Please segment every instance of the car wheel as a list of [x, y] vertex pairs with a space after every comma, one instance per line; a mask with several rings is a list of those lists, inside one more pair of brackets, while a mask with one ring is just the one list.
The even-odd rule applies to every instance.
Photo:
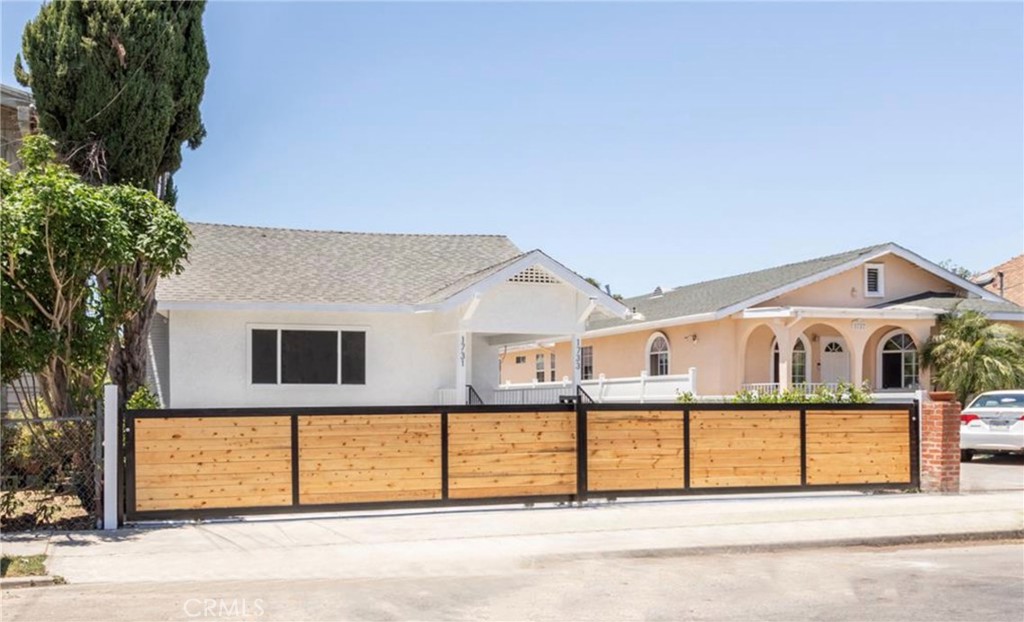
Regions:
[[967, 462], [971, 461], [974, 455], [974, 450], [960, 450], [960, 458], [961, 462]]

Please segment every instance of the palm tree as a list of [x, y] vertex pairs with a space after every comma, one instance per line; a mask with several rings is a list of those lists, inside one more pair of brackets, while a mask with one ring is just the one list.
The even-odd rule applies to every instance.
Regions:
[[929, 339], [923, 350], [924, 363], [932, 369], [934, 382], [941, 388], [955, 392], [958, 400], [964, 405], [970, 396], [989, 390], [1017, 388], [1024, 388], [1024, 334], [1005, 324], [993, 323], [982, 314], [974, 310], [940, 317], [938, 333]]

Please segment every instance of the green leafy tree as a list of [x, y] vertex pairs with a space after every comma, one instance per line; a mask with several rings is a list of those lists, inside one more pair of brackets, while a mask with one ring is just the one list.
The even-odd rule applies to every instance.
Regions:
[[939, 266], [952, 273], [966, 280], [971, 280], [974, 274], [973, 271], [956, 263], [949, 258], [938, 263]]
[[954, 392], [961, 403], [965, 404], [970, 397], [984, 391], [1024, 387], [1024, 335], [1008, 325], [991, 322], [982, 314], [971, 310], [945, 316], [940, 320], [937, 334], [930, 338], [923, 348], [923, 361], [933, 369], [932, 379], [938, 387]]
[[[36, 18], [24, 27], [21, 53], [15, 60], [15, 74], [20, 83], [32, 89], [41, 130], [55, 139], [60, 157], [87, 181], [100, 184], [128, 184], [153, 192], [172, 206], [176, 197], [172, 176], [181, 166], [183, 143], [196, 149], [206, 134], [199, 108], [209, 67], [202, 24], [205, 1], [87, 0], [45, 3]], [[146, 382], [146, 342], [155, 308], [156, 271], [143, 260], [133, 264], [121, 264], [98, 275], [100, 288], [132, 287], [141, 305], [118, 331], [119, 338], [110, 351], [109, 374], [119, 386], [122, 405]]]
[[93, 186], [57, 161], [51, 141], [43, 135], [27, 136], [19, 155], [26, 167], [13, 176], [0, 160], [0, 276], [0, 334], [3, 345], [0, 373], [5, 384], [28, 372], [40, 377], [42, 401], [53, 416], [73, 416], [92, 412], [106, 369], [108, 352], [119, 341], [119, 331], [146, 306], [133, 283], [124, 279], [124, 266], [144, 265], [146, 280], [180, 271], [189, 247], [189, 229], [174, 209], [146, 190], [126, 185]]

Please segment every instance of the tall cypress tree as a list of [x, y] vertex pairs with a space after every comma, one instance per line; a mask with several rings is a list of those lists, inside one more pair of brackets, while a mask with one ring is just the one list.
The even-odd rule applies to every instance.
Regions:
[[[56, 140], [59, 153], [72, 169], [95, 184], [126, 183], [154, 191], [161, 199], [174, 204], [172, 175], [181, 165], [183, 144], [196, 149], [206, 134], [199, 109], [209, 68], [202, 24], [204, 0], [88, 0], [45, 3], [37, 17], [25, 26], [21, 52], [15, 60], [15, 74], [21, 85], [32, 88], [41, 130]], [[122, 403], [146, 381], [146, 341], [155, 307], [156, 279], [141, 261], [121, 275], [103, 275], [100, 282], [133, 282], [139, 302], [137, 313], [122, 327], [119, 340], [113, 345], [109, 373], [120, 388]]]

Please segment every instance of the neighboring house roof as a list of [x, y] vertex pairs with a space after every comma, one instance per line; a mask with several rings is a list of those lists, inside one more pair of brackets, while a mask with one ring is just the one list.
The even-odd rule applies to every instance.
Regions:
[[1014, 257], [1003, 263], [973, 278], [974, 282], [990, 291], [1018, 304], [1024, 305], [1024, 254]]
[[520, 256], [521, 252], [507, 237], [498, 235], [408, 235], [284, 229], [197, 223], [189, 223], [194, 237], [188, 263], [182, 274], [161, 279], [157, 292], [158, 301], [275, 303], [377, 305], [412, 305], [443, 288], [458, 282], [479, 271]]
[[21, 89], [4, 84], [0, 84], [0, 103], [5, 106], [31, 106], [33, 103], [33, 97], [30, 93]]
[[647, 294], [622, 300], [624, 304], [640, 315], [630, 320], [595, 320], [588, 324], [588, 331], [607, 329], [695, 316], [716, 319], [764, 302], [785, 293], [829, 277], [890, 253], [898, 256], [971, 292], [988, 300], [1000, 300], [997, 296], [894, 243], [884, 243], [808, 260], [666, 290], [659, 294]]
[[469, 301], [483, 291], [531, 269], [538, 270], [587, 294], [595, 305], [611, 316], [624, 317], [628, 309], [563, 265], [537, 249], [523, 254], [505, 235], [415, 235], [337, 232], [190, 223], [193, 239], [188, 264], [182, 274], [161, 279], [156, 294], [158, 305], [164, 309], [286, 305], [293, 308], [409, 311], [446, 308]]
[[950, 293], [926, 292], [921, 294], [885, 303], [873, 308], [896, 309], [918, 308], [933, 310], [945, 313], [959, 311], [976, 311], [988, 314], [1012, 314], [1024, 317], [1024, 308], [1012, 302], [1005, 300], [987, 300], [979, 298], [968, 298], [958, 297]]

